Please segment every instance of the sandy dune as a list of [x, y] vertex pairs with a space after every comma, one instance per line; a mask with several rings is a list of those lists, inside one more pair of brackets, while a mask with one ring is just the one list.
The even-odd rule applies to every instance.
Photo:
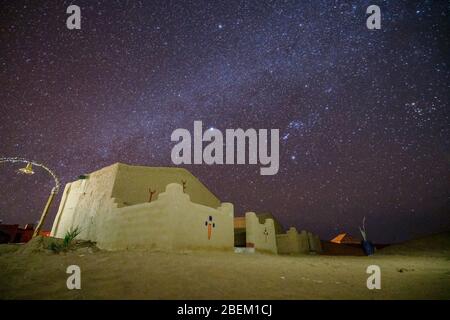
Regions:
[[[48, 250], [44, 250], [31, 245], [0, 245], [0, 299], [7, 299], [450, 299], [450, 259], [446, 252], [430, 256], [414, 255], [378, 254], [372, 257], [352, 257], [307, 255], [299, 256], [282, 256], [259, 254], [239, 254], [223, 252], [172, 252], [138, 251], [104, 252], [91, 247], [81, 247], [67, 253], [55, 254]], [[382, 290], [368, 290], [366, 286], [366, 267], [372, 264], [380, 265], [382, 275]], [[82, 290], [68, 290], [66, 286], [66, 267], [73, 264], [80, 266]]]

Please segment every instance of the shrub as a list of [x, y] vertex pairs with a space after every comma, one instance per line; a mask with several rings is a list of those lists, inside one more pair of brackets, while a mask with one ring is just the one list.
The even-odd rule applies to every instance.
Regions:
[[77, 227], [73, 229], [69, 229], [66, 233], [63, 239], [62, 243], [54, 241], [49, 244], [48, 248], [54, 252], [57, 253], [64, 252], [68, 251], [71, 247], [74, 239], [80, 234], [81, 230]]

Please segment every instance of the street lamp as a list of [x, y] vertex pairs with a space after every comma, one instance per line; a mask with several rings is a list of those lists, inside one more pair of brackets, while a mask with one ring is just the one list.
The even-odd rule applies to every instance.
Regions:
[[36, 172], [33, 171], [32, 164], [31, 162], [28, 162], [26, 167], [19, 169], [18, 172], [19, 173], [30, 175], [32, 175]]
[[32, 175], [35, 173], [33, 169], [33, 165], [36, 167], [40, 167], [47, 171], [52, 177], [54, 179], [55, 185], [52, 189], [39, 221], [38, 225], [37, 225], [33, 234], [33, 238], [40, 234], [39, 233], [44, 223], [49, 210], [55, 196], [59, 190], [60, 184], [58, 179], [54, 172], [44, 165], [39, 163], [21, 158], [15, 157], [10, 158], [0, 158], [0, 163], [6, 162], [13, 163], [26, 163], [25, 167], [18, 170], [17, 172], [21, 174]]

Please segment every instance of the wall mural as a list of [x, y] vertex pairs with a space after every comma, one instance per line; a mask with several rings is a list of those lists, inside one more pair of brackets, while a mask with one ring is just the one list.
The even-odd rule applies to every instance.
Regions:
[[212, 228], [215, 228], [215, 223], [211, 221], [213, 220], [212, 216], [209, 216], [207, 221], [205, 221], [205, 226], [207, 226], [208, 230], [208, 240], [212, 239], [211, 238], [212, 232]]

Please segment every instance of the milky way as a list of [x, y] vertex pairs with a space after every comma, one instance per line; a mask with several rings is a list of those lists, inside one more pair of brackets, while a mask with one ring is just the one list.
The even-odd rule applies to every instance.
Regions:
[[[259, 165], [185, 165], [222, 200], [234, 203], [237, 216], [247, 211], [272, 212], [285, 227], [294, 226], [316, 232], [323, 238], [329, 238], [339, 232], [355, 233], [365, 215], [369, 237], [376, 241], [397, 241], [450, 228], [449, 47], [449, 7], [447, 1], [356, 1], [351, 3], [342, 1], [61, 1], [56, 4], [2, 0], [0, 15], [0, 138], [0, 156], [18, 156], [44, 163], [55, 171], [64, 185], [78, 176], [117, 162], [153, 166], [172, 166], [170, 134], [179, 127], [192, 130], [194, 120], [201, 120], [205, 126], [224, 130], [228, 128], [280, 129], [280, 172], [273, 176], [260, 176]], [[17, 175], [15, 165], [0, 165], [0, 219], [9, 223], [26, 223], [38, 220], [53, 180], [39, 169], [33, 177]], [[378, 3], [382, 16], [382, 30], [368, 30], [366, 26], [366, 7]], [[81, 6], [81, 30], [67, 30], [66, 9], [71, 3]], [[56, 211], [58, 200], [47, 224], [48, 229]]]

